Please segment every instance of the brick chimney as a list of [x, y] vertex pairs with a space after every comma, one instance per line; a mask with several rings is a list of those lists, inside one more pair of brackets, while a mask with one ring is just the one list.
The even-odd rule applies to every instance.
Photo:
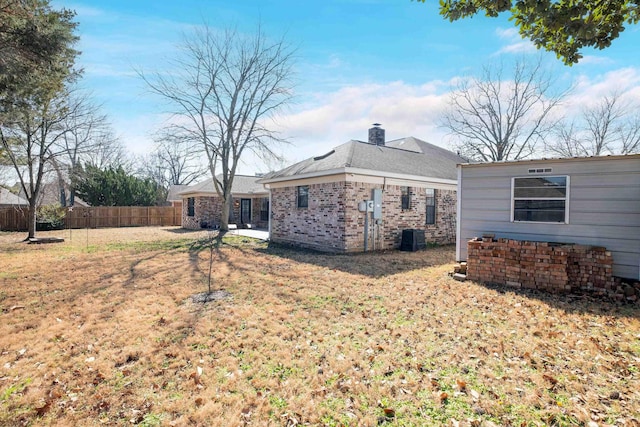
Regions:
[[374, 123], [372, 128], [369, 129], [368, 134], [368, 143], [383, 146], [385, 145], [385, 130], [381, 128], [379, 123]]

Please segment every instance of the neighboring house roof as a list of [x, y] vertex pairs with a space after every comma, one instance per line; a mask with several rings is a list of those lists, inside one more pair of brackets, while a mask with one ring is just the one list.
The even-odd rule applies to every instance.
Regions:
[[[241, 194], [245, 195], [250, 194], [254, 194], [258, 195], [262, 194], [267, 195], [268, 191], [264, 188], [262, 184], [257, 182], [261, 177], [257, 176], [235, 175], [233, 182], [231, 191], [232, 195], [237, 195]], [[209, 194], [217, 194], [214, 186], [213, 179], [209, 179], [203, 182], [189, 187], [178, 194], [183, 197], [188, 195], [200, 193]], [[221, 180], [220, 175], [217, 179]]]
[[179, 194], [183, 191], [189, 188], [189, 186], [187, 185], [171, 185], [169, 188], [167, 196], [167, 202], [171, 202], [182, 201], [182, 196]]
[[24, 199], [18, 196], [3, 188], [0, 188], [0, 205], [28, 206], [28, 202]]
[[[57, 180], [50, 182], [46, 182], [42, 184], [39, 195], [37, 205], [42, 206], [56, 204], [60, 205], [61, 201], [60, 186]], [[90, 207], [90, 205], [76, 195], [74, 198], [74, 205], [81, 207]], [[68, 204], [69, 203], [70, 191], [67, 184], [65, 184], [65, 191]], [[20, 192], [20, 196], [24, 198], [25, 196], [24, 192], [21, 188]]]
[[267, 174], [260, 182], [266, 183], [299, 178], [306, 176], [320, 176], [343, 172], [354, 172], [361, 171], [383, 176], [390, 174], [450, 180], [457, 180], [456, 164], [465, 162], [465, 159], [449, 151], [413, 137], [410, 137], [387, 142], [384, 146], [377, 145], [362, 141], [352, 140], [335, 148], [329, 152], [323, 155], [307, 159], [281, 170]]

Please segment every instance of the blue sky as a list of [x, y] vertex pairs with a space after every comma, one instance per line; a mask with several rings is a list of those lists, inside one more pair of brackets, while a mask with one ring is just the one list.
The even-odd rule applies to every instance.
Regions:
[[[296, 102], [279, 121], [282, 133], [291, 140], [292, 146], [282, 148], [290, 162], [323, 153], [350, 139], [366, 139], [370, 123], [381, 122], [389, 140], [412, 135], [447, 148], [448, 140], [438, 121], [452, 82], [461, 77], [477, 75], [482, 66], [501, 61], [507, 63], [518, 57], [541, 55], [546, 65], [554, 70], [558, 85], [576, 85], [568, 105], [585, 105], [614, 89], [640, 100], [640, 26], [629, 27], [606, 51], [587, 50], [581, 63], [572, 67], [565, 66], [551, 54], [537, 52], [530, 42], [521, 39], [506, 17], [494, 19], [478, 17], [451, 23], [439, 16], [435, 0], [420, 3], [407, 0], [325, 0], [316, 2], [285, 0], [148, 1], [144, 0], [76, 1], [56, 0], [52, 5], [76, 10], [81, 54], [77, 63], [85, 70], [82, 86], [90, 91], [109, 117], [116, 133], [134, 154], [143, 154], [153, 149], [152, 134], [166, 119], [167, 106], [148, 92], [135, 70], [150, 72], [161, 70], [176, 51], [183, 36], [205, 21], [212, 27], [234, 27], [251, 33], [259, 22], [269, 37], [283, 37], [297, 48], [295, 68]], [[242, 173], [265, 172], [268, 167], [248, 157], [241, 169]]]

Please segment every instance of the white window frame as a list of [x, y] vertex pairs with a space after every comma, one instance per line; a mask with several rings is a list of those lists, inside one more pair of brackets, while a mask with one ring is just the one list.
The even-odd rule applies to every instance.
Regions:
[[[511, 192], [510, 215], [510, 222], [514, 223], [527, 223], [550, 224], [569, 224], [569, 214], [570, 192], [570, 175], [559, 175], [520, 176], [512, 177], [511, 180]], [[518, 198], [518, 200], [565, 200], [565, 215], [564, 222], [531, 221], [519, 221], [514, 219], [515, 215], [515, 203], [516, 199], [514, 195], [515, 193], [515, 179], [531, 179], [534, 178], [566, 178], [566, 193], [564, 199], [556, 198]]]

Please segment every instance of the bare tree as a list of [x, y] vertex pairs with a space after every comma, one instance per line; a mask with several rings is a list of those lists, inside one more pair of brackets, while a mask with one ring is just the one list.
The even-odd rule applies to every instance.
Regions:
[[90, 155], [82, 156], [81, 161], [85, 163], [103, 170], [111, 167], [114, 168], [122, 167], [126, 172], [131, 172], [134, 167], [134, 161], [131, 157], [120, 139], [114, 135], [113, 131], [110, 129], [103, 133], [99, 134], [91, 151]]
[[638, 113], [638, 108], [637, 106], [633, 108], [636, 113], [632, 113], [626, 116], [623, 123], [618, 131], [619, 151], [620, 154], [625, 154], [640, 153], [640, 113]]
[[557, 125], [554, 139], [547, 143], [547, 151], [562, 157], [595, 156], [610, 154], [626, 154], [640, 152], [640, 116], [636, 113], [638, 106], [624, 99], [621, 93], [615, 91], [599, 100], [596, 104], [583, 108], [580, 114], [569, 122], [562, 122]]
[[293, 52], [283, 39], [270, 41], [259, 26], [253, 35], [242, 34], [235, 30], [217, 31], [204, 24], [183, 40], [181, 56], [171, 61], [172, 73], [164, 75], [156, 73], [151, 76], [140, 74], [152, 92], [162, 97], [174, 106], [174, 128], [189, 140], [197, 143], [201, 152], [205, 153], [209, 169], [217, 193], [222, 198], [223, 204], [220, 227], [222, 231], [228, 230], [228, 220], [231, 198], [231, 190], [239, 161], [246, 151], [252, 151], [263, 157], [278, 157], [272, 146], [274, 142], [283, 141], [269, 124], [292, 97], [291, 84]]
[[13, 113], [10, 120], [5, 121], [0, 128], [0, 138], [17, 176], [22, 192], [29, 203], [29, 221], [28, 238], [35, 237], [36, 208], [40, 198], [40, 193], [45, 181], [45, 175], [51, 171], [51, 165], [54, 159], [60, 156], [64, 151], [61, 145], [61, 141], [67, 130], [63, 125], [64, 119], [68, 114], [73, 114], [73, 110], [67, 102], [67, 93], [63, 92], [57, 97], [50, 100], [44, 100], [35, 108], [25, 108]]
[[550, 113], [562, 100], [568, 91], [553, 92], [553, 77], [542, 68], [540, 60], [532, 64], [519, 60], [515, 64], [510, 77], [503, 76], [503, 66], [485, 67], [481, 77], [461, 80], [450, 96], [449, 108], [445, 112], [441, 123], [444, 128], [448, 129], [460, 153], [468, 158], [480, 161], [516, 160], [528, 157], [534, 153], [538, 145], [550, 131], [554, 122]]
[[552, 133], [551, 141], [546, 143], [546, 152], [548, 152], [561, 157], [577, 157], [583, 154], [586, 150], [579, 136], [579, 130], [574, 119], [570, 121], [562, 122], [557, 123]]
[[202, 152], [196, 144], [186, 136], [182, 135], [179, 129], [175, 129], [171, 126], [161, 130], [154, 138], [156, 145], [154, 150], [143, 163], [141, 174], [153, 179], [165, 188], [174, 185], [190, 185], [208, 173], [208, 166], [202, 160]]
[[[114, 140], [110, 138], [111, 130], [106, 115], [102, 113], [99, 106], [93, 103], [89, 95], [75, 88], [71, 94], [69, 101], [71, 107], [70, 114], [65, 115], [62, 125], [66, 130], [60, 141], [62, 155], [55, 159], [53, 164], [56, 169], [61, 191], [65, 191], [65, 184], [69, 182], [69, 205], [74, 205], [75, 199], [75, 176], [78, 172], [80, 164], [91, 160], [101, 153], [104, 144], [113, 144]], [[61, 200], [64, 206], [67, 200]]]

